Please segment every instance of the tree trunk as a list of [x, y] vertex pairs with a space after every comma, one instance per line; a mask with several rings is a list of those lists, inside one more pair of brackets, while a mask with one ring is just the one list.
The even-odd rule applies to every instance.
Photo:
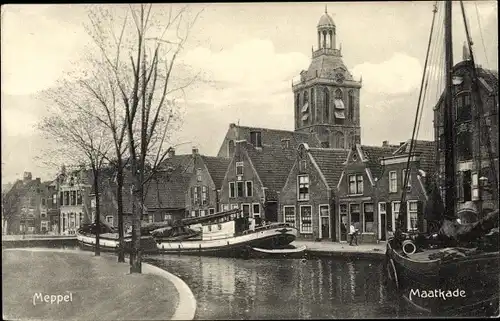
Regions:
[[[133, 206], [132, 239], [132, 245], [130, 259], [130, 273], [142, 273], [142, 260], [140, 238], [141, 240], [141, 226], [142, 204], [142, 196], [140, 184], [138, 190], [134, 185], [133, 196]], [[136, 184], [139, 184], [138, 179], [136, 179]]]
[[96, 213], [95, 217], [96, 233], [95, 256], [100, 256], [100, 203], [99, 199], [98, 178], [99, 174], [97, 169], [93, 167], [94, 180], [93, 185], [94, 183], [94, 190], [96, 201]]
[[123, 196], [122, 192], [124, 183], [123, 174], [123, 170], [122, 161], [120, 158], [118, 162], [119, 162], [117, 176], [117, 196], [118, 228], [119, 239], [118, 258], [118, 262], [125, 262], [124, 243], [124, 235], [123, 212]]

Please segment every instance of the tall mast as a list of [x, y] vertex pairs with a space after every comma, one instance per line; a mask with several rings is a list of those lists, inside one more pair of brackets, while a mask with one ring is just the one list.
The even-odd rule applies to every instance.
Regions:
[[445, 212], [444, 214], [445, 218], [451, 219], [455, 218], [455, 201], [456, 190], [455, 175], [456, 175], [454, 146], [455, 142], [454, 137], [453, 114], [452, 83], [453, 54], [452, 39], [452, 0], [447, 0], [445, 4], [445, 17], [444, 21], [445, 25], [445, 35], [444, 39], [445, 49], [445, 71], [446, 93], [444, 109], [444, 123], [445, 145]]

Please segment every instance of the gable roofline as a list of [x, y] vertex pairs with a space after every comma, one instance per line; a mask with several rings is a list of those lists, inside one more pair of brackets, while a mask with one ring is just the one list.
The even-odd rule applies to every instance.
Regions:
[[315, 159], [313, 155], [308, 151], [307, 152], [307, 153], [311, 161], [315, 167], [319, 174], [321, 179], [327, 188], [329, 192], [331, 189], [321, 169]]

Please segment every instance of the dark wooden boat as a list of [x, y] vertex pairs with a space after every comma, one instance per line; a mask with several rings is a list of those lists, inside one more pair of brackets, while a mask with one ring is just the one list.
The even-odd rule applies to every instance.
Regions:
[[[119, 236], [113, 227], [101, 221], [99, 236], [99, 242], [100, 250], [106, 252], [116, 252], [119, 247]], [[75, 232], [80, 249], [94, 251], [96, 246], [97, 240], [96, 236], [97, 230], [96, 223], [84, 225]], [[154, 238], [150, 235], [145, 235], [141, 237], [141, 249], [146, 253], [152, 253], [157, 252], [156, 244]], [[132, 236], [129, 234], [124, 235], [124, 247], [126, 251], [131, 249]]]
[[183, 238], [181, 233], [173, 239], [173, 235], [162, 236], [154, 231], [152, 233], [156, 240], [158, 250], [162, 253], [172, 254], [195, 255], [217, 256], [226, 257], [248, 257], [250, 248], [254, 247], [271, 249], [275, 248], [279, 248], [289, 244], [294, 241], [298, 233], [297, 229], [285, 223], [275, 223], [259, 226], [255, 226], [253, 219], [244, 215], [241, 210], [237, 209], [200, 217], [183, 219], [179, 227], [187, 231], [195, 231], [199, 234], [189, 233]]
[[[432, 217], [436, 218], [437, 225], [428, 224], [427, 233], [407, 232], [405, 215], [400, 215], [395, 234], [387, 243], [386, 260], [386, 273], [390, 282], [412, 306], [436, 316], [493, 316], [499, 313], [500, 260], [498, 238], [498, 209], [486, 215], [480, 220], [474, 223], [462, 224], [456, 220], [458, 216], [455, 207], [455, 183], [456, 167], [454, 155], [454, 123], [452, 97], [452, 81], [451, 10], [452, 6], [451, 1], [445, 1], [445, 9], [446, 85], [444, 111], [445, 167], [445, 200], [444, 205], [435, 185], [427, 207], [426, 218]], [[405, 213], [405, 189], [403, 187], [400, 212]], [[470, 46], [470, 40], [466, 26], [472, 69], [476, 70]], [[481, 99], [477, 91], [471, 93], [476, 96], [476, 103], [481, 105]], [[478, 88], [473, 85], [477, 78], [472, 76], [473, 90]], [[401, 186], [407, 186], [407, 176]], [[494, 168], [498, 168], [498, 164], [489, 164]], [[498, 197], [498, 191], [492, 193]], [[408, 164], [406, 173], [410, 172]], [[464, 10], [462, 3], [462, 15]]]
[[292, 258], [296, 259], [305, 257], [305, 251], [307, 247], [305, 245], [297, 248], [292, 246], [289, 248], [270, 249], [254, 248], [255, 247], [250, 248], [250, 253], [249, 258], [263, 258], [268, 259], [275, 258], [279, 259]]

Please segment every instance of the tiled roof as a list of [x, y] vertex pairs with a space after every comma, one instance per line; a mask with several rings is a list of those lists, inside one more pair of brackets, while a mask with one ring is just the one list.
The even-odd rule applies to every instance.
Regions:
[[381, 163], [381, 158], [391, 156], [396, 149], [396, 147], [392, 147], [390, 146], [386, 147], [374, 146], [366, 146], [362, 145], [361, 148], [364, 153], [368, 159], [367, 166], [370, 170], [372, 174], [373, 178], [379, 178], [383, 171], [383, 167]]
[[318, 78], [323, 78], [332, 79], [334, 76], [336, 70], [340, 68], [345, 70], [345, 76], [347, 80], [353, 80], [353, 78], [347, 67], [339, 55], [330, 55], [322, 54], [312, 59], [312, 60], [305, 76], [306, 81], [311, 79]]
[[318, 165], [328, 184], [330, 188], [335, 188], [337, 185], [344, 167], [343, 163], [344, 163], [346, 159], [348, 154], [348, 150], [339, 149], [323, 148], [309, 148], [309, 152], [314, 159]]
[[283, 139], [290, 139], [290, 148], [296, 148], [301, 143], [308, 143], [308, 145], [314, 147], [319, 146], [319, 141], [314, 134], [303, 133], [299, 132], [276, 129], [242, 126], [232, 124], [229, 126], [232, 126], [238, 130], [239, 139], [244, 139], [250, 142], [250, 133], [256, 131], [261, 132], [261, 138], [263, 147], [270, 146], [277, 146], [281, 147]]
[[[432, 173], [434, 169], [435, 163], [436, 149], [435, 151], [436, 146], [434, 141], [419, 140], [415, 140], [413, 148], [414, 148], [414, 153], [418, 155], [420, 159], [420, 168], [427, 173]], [[409, 151], [410, 145], [410, 140], [399, 147], [393, 154], [394, 156], [407, 155]]]
[[216, 189], [220, 189], [230, 162], [230, 159], [226, 158], [218, 157], [204, 156], [202, 155], [201, 157], [205, 165], [215, 184]]
[[277, 200], [277, 192], [281, 190], [284, 185], [295, 159], [296, 149], [284, 149], [278, 146], [267, 146], [262, 148], [262, 150], [256, 149], [250, 144], [246, 144], [246, 150], [249, 157], [263, 184], [267, 188], [266, 193], [266, 198], [269, 200]]

